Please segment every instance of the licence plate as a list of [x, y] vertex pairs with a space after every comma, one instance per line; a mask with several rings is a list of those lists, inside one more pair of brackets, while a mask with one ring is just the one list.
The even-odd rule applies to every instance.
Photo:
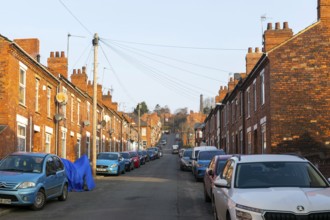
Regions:
[[100, 168], [95, 169], [98, 171], [106, 171], [106, 169]]
[[11, 199], [1, 199], [0, 197], [0, 204], [11, 204]]

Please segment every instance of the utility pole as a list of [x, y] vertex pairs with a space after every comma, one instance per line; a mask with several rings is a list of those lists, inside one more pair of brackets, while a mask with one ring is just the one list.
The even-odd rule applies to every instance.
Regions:
[[94, 81], [93, 88], [93, 131], [92, 150], [92, 168], [93, 176], [96, 176], [96, 149], [97, 123], [97, 75], [98, 55], [98, 42], [99, 40], [98, 35], [96, 32], [94, 35], [94, 38], [92, 42], [94, 47], [94, 67], [93, 76], [94, 74], [93, 81]]

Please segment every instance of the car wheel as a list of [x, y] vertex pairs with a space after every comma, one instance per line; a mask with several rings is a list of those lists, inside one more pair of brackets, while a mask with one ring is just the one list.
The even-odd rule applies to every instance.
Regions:
[[125, 174], [126, 172], [125, 166], [123, 170], [122, 169], [122, 174]]
[[206, 184], [202, 184], [204, 185], [204, 201], [209, 203], [210, 201], [211, 203], [211, 199], [207, 193], [207, 191], [205, 185]]
[[63, 201], [67, 200], [68, 194], [68, 186], [66, 183], [63, 187], [62, 193], [58, 198], [59, 201]]
[[32, 204], [31, 208], [36, 211], [43, 209], [43, 208], [45, 205], [46, 201], [46, 197], [45, 193], [43, 189], [40, 189], [37, 193], [35, 197], [35, 199], [33, 205]]
[[226, 216], [226, 220], [231, 220], [230, 214], [227, 212]]

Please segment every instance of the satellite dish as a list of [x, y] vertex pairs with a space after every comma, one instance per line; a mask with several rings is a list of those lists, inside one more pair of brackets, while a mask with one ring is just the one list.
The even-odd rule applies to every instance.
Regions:
[[68, 99], [68, 97], [66, 93], [60, 92], [62, 93], [58, 93], [56, 96], [56, 101], [61, 104], [64, 105], [67, 103]]
[[103, 119], [100, 123], [100, 125], [102, 128], [106, 126], [106, 121], [104, 120]]
[[59, 121], [63, 119], [63, 115], [59, 114], [56, 114], [54, 117], [56, 121]]

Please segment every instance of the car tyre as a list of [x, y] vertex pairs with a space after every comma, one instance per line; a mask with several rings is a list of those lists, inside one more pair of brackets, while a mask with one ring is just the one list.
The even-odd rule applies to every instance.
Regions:
[[125, 166], [123, 170], [122, 169], [122, 174], [125, 174], [126, 172]]
[[45, 205], [46, 201], [46, 195], [43, 189], [40, 189], [37, 193], [35, 197], [35, 199], [33, 205], [32, 204], [31, 208], [36, 211], [42, 210]]
[[58, 198], [59, 201], [66, 201], [68, 196], [68, 185], [66, 184], [64, 184], [62, 191], [62, 193]]

